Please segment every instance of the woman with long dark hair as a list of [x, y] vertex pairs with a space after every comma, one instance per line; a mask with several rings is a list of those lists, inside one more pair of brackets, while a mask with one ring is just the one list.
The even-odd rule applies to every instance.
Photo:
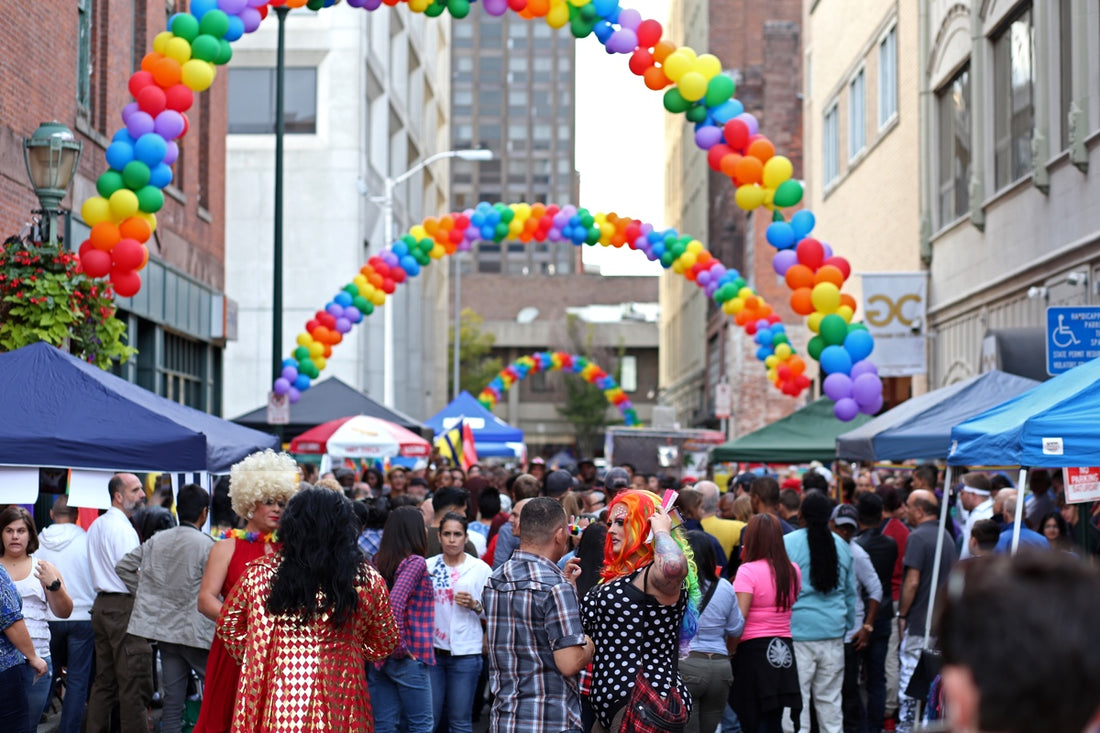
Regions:
[[370, 688], [375, 692], [375, 730], [379, 733], [394, 733], [399, 730], [411, 733], [431, 733], [433, 726], [433, 707], [429, 667], [435, 665], [434, 645], [434, 604], [432, 586], [424, 556], [427, 546], [427, 529], [422, 515], [416, 507], [401, 506], [392, 510], [387, 518], [378, 552], [374, 555], [374, 564], [390, 590], [389, 600], [400, 636], [396, 649], [383, 663], [371, 665], [368, 670]]
[[348, 498], [326, 489], [307, 489], [296, 494], [287, 505], [280, 527], [281, 550], [250, 563], [227, 599], [217, 622], [217, 633], [231, 656], [241, 664], [232, 730], [288, 732], [338, 729], [366, 733], [370, 730], [371, 706], [362, 671], [364, 662], [383, 658], [397, 645], [397, 628], [385, 597], [384, 582], [363, 558], [356, 544], [357, 524]]
[[777, 517], [769, 514], [758, 514], [751, 518], [742, 535], [742, 560], [733, 583], [738, 605], [745, 622], [733, 661], [733, 682], [729, 702], [746, 733], [780, 733], [783, 708], [790, 708], [796, 716], [803, 706], [791, 635], [791, 614], [802, 585], [802, 578], [799, 566], [790, 561], [785, 548], [782, 529]]
[[856, 583], [850, 550], [844, 540], [830, 530], [831, 501], [819, 491], [806, 492], [801, 507], [802, 528], [785, 536], [784, 541], [789, 558], [801, 568], [803, 578], [809, 577], [793, 607], [791, 629], [803, 701], [801, 728], [810, 730], [809, 700], [813, 697], [819, 728], [824, 733], [843, 733], [842, 692], [844, 669], [844, 635], [855, 623]]

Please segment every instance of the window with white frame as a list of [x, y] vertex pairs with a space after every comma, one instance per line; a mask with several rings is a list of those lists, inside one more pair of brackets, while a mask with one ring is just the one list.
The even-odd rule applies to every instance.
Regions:
[[849, 84], [848, 124], [849, 132], [849, 147], [848, 152], [850, 160], [855, 158], [865, 147], [866, 139], [865, 128], [866, 124], [865, 103], [865, 82], [864, 71], [861, 69]]
[[880, 128], [884, 126], [897, 114], [898, 108], [897, 48], [896, 27], [890, 30], [879, 43], [878, 58], [878, 123]]
[[971, 171], [971, 95], [968, 63], [947, 83], [937, 93], [938, 143], [938, 223], [941, 227], [966, 214], [969, 206], [969, 195], [968, 188]]
[[619, 385], [623, 391], [629, 393], [637, 390], [637, 357], [633, 355], [623, 355], [620, 359], [620, 374]]
[[994, 122], [994, 173], [995, 187], [999, 189], [1029, 173], [1032, 166], [1031, 142], [1034, 120], [1034, 30], [1032, 8], [1028, 6], [1004, 25], [993, 40]]
[[1071, 6], [1071, 0], [1059, 0], [1059, 58], [1060, 124], [1060, 149], [1064, 150], [1069, 147], [1069, 113], [1073, 98], [1072, 84], [1073, 78], [1073, 47], [1072, 38], [1073, 34]]
[[838, 115], [838, 109], [835, 101], [825, 114], [823, 128], [823, 179], [826, 186], [838, 178], [839, 174], [838, 161], [839, 146]]

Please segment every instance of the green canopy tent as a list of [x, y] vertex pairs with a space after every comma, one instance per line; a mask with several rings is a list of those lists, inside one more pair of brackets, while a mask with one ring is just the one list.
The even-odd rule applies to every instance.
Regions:
[[711, 455], [712, 462], [801, 463], [816, 460], [827, 462], [834, 460], [836, 455], [836, 438], [868, 421], [871, 417], [861, 414], [849, 422], [841, 422], [833, 414], [833, 401], [823, 397], [786, 417], [760, 429], [714, 448]]

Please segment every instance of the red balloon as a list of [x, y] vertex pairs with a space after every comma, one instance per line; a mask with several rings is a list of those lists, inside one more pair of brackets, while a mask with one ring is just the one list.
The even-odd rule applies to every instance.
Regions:
[[823, 261], [822, 265], [831, 265], [840, 270], [846, 280], [850, 277], [851, 271], [850, 263], [844, 258], [839, 256], [832, 256]]
[[[469, 227], [470, 223], [469, 217], [464, 214], [461, 214], [455, 217], [455, 228], [458, 229], [464, 230]], [[549, 215], [549, 208], [548, 213]]]
[[317, 319], [322, 326], [328, 329], [334, 329], [336, 325], [336, 318], [327, 312], [321, 312]]
[[749, 128], [742, 120], [734, 119], [730, 119], [725, 125], [723, 130], [727, 145], [735, 151], [739, 152], [743, 152], [749, 142]]
[[155, 81], [151, 72], [147, 71], [138, 71], [132, 74], [128, 83], [129, 90], [132, 96], [136, 99], [141, 91], [149, 85], [155, 85]]
[[312, 333], [320, 324], [316, 319], [312, 319], [307, 322], [306, 327], [307, 332]]
[[110, 273], [112, 261], [110, 253], [90, 247], [88, 251], [80, 253], [80, 260], [86, 275], [93, 278], [99, 278], [107, 276]]
[[628, 64], [631, 72], [638, 76], [643, 76], [646, 70], [654, 65], [654, 60], [651, 52], [644, 48], [637, 48], [633, 53]]
[[720, 171], [722, 167], [722, 161], [725, 156], [734, 152], [729, 146], [720, 143], [711, 147], [707, 152], [707, 158], [708, 164], [713, 170]]
[[796, 252], [799, 263], [815, 271], [822, 265], [824, 258], [824, 249], [821, 243], [817, 240], [811, 237], [807, 237], [799, 242], [796, 248]]
[[137, 270], [144, 260], [144, 251], [142, 245], [135, 240], [126, 238], [119, 241], [110, 251], [113, 262], [113, 270], [120, 271]]
[[395, 290], [395, 281], [387, 276], [383, 281], [382, 290], [387, 294], [392, 294]]
[[508, 0], [508, 4], [511, 9], [515, 12], [519, 12], [525, 9], [527, 5], [527, 0]]
[[141, 277], [133, 270], [125, 270], [113, 269], [110, 274], [110, 280], [116, 293], [122, 297], [131, 297], [137, 294], [141, 287]]
[[180, 133], [179, 137], [182, 137], [186, 135], [189, 129], [190, 123], [189, 125], [189, 120], [186, 114], [180, 113], [184, 124], [182, 133]]
[[194, 99], [194, 93], [185, 84], [181, 83], [168, 88], [165, 92], [167, 108], [180, 112], [185, 112], [193, 105]]
[[155, 84], [147, 86], [140, 90], [136, 96], [136, 100], [140, 109], [145, 112], [154, 117], [164, 110], [167, 102], [165, 92]]
[[663, 31], [661, 25], [658, 21], [650, 19], [646, 19], [639, 24], [636, 30], [639, 47], [650, 48], [656, 45], [660, 40]]
[[94, 248], [89, 238], [81, 244], [79, 248], [78, 253], [81, 259], [83, 259], [84, 254], [89, 250]]
[[406, 280], [407, 274], [405, 270], [399, 267], [391, 269], [391, 276], [393, 281], [398, 284], [402, 283]]

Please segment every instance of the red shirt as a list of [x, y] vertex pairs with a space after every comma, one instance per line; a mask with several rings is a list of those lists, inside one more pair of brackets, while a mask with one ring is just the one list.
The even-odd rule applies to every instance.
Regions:
[[897, 544], [898, 554], [891, 580], [893, 600], [896, 604], [899, 600], [904, 570], [903, 562], [909, 530], [902, 522], [895, 518], [888, 519], [882, 529], [882, 534], [893, 538]]

